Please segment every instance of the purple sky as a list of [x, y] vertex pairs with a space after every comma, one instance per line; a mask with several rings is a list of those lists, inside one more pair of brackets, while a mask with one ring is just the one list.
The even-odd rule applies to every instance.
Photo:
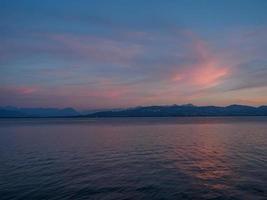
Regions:
[[107, 108], [162, 104], [180, 104], [191, 103], [199, 105], [215, 105], [240, 104], [258, 105], [267, 104], [267, 0], [233, 0], [218, 1], [208, 0], [196, 1], [190, 0], [170, 1], [141, 1], [77, 0], [73, 1], [53, 0], [42, 1], [32, 0], [0, 0], [0, 106], [39, 107], [72, 107], [80, 109]]

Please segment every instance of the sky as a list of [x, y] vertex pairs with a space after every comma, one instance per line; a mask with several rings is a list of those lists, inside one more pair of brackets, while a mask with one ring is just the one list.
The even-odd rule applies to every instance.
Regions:
[[91, 109], [129, 107], [144, 105], [166, 105], [175, 104], [216, 105], [244, 104], [257, 106], [267, 104], [267, 0], [156, 0], [151, 1], [137, 0], [77, 0], [73, 1], [61, 0], [0, 0], [0, 106], [37, 107], [72, 107], [78, 109]]

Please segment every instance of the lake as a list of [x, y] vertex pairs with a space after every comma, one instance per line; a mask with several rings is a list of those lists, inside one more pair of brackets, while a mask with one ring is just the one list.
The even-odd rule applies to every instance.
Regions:
[[244, 117], [234, 118], [230, 117], [206, 118], [196, 117], [194, 118], [156, 118], [78, 119], [0, 119], [0, 200], [65, 199], [77, 200], [84, 199], [96, 200], [149, 199], [191, 199], [234, 199], [247, 200], [267, 199], [267, 117]]

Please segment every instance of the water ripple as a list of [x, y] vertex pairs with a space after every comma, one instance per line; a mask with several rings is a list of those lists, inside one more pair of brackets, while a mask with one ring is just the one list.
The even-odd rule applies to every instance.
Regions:
[[85, 121], [85, 119], [80, 120], [60, 119], [53, 121], [38, 120], [16, 121], [0, 121], [0, 192], [1, 200], [30, 199], [98, 199], [116, 200], [125, 199], [221, 199], [254, 199], [267, 199], [267, 120], [262, 118], [236, 119], [223, 118], [215, 119], [188, 118], [188, 119], [151, 119], [132, 119], [124, 120], [118, 119]]

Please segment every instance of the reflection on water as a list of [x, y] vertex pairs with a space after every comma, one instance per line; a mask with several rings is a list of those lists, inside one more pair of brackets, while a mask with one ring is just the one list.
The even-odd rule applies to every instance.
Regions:
[[113, 119], [20, 119], [16, 120], [4, 119], [0, 120], [0, 199], [157, 199], [267, 199], [267, 118], [253, 118], [167, 118]]

